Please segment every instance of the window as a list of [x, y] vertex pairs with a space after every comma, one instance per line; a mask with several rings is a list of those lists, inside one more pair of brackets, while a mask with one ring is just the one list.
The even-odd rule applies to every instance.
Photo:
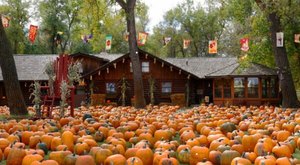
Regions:
[[[148, 62], [142, 62], [141, 64], [141, 68], [143, 73], [146, 73], [150, 72], [150, 63]], [[133, 69], [131, 61], [130, 64], [130, 72], [133, 72]]]
[[276, 79], [274, 78], [263, 78], [262, 81], [262, 97], [265, 98], [277, 98], [278, 92], [277, 86], [276, 83]]
[[149, 62], [142, 62], [142, 72], [147, 73], [150, 71], [149, 67], [149, 65], [150, 67]]
[[116, 88], [115, 83], [106, 83], [106, 93], [110, 94], [115, 93], [116, 93]]
[[221, 79], [217, 79], [219, 80], [215, 80], [215, 85], [214, 83], [215, 89], [214, 93], [215, 91], [214, 95], [215, 93], [215, 98], [222, 98], [222, 88], [223, 84]]
[[234, 78], [234, 97], [237, 98], [244, 98], [245, 96], [245, 78]]
[[162, 93], [171, 93], [172, 91], [172, 83], [170, 82], [163, 82], [162, 85]]
[[224, 79], [223, 84], [223, 92], [224, 98], [231, 98], [231, 79]]
[[259, 97], [258, 90], [258, 85], [259, 81], [258, 83], [259, 79], [256, 77], [249, 77], [248, 80], [247, 84], [248, 92], [248, 98], [257, 98]]

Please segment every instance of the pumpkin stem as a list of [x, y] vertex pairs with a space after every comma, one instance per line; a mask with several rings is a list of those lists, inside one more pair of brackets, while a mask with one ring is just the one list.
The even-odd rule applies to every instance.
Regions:
[[134, 156], [131, 161], [131, 162], [133, 165], [136, 158]]

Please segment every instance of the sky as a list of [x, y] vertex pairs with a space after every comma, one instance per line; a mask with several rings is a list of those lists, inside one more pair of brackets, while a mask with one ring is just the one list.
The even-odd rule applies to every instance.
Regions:
[[[184, 0], [143, 0], [149, 7], [149, 12], [150, 22], [149, 26], [151, 30], [156, 25], [161, 21], [163, 20], [163, 15], [169, 10], [175, 7], [176, 7], [176, 5], [182, 2], [184, 2]], [[197, 3], [201, 2], [203, 5], [204, 1], [204, 0], [195, 0], [193, 1]]]

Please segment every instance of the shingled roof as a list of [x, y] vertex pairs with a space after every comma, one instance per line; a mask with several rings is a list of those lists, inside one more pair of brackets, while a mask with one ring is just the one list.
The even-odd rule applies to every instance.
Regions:
[[[47, 62], [55, 60], [58, 55], [51, 55], [47, 54], [49, 55], [14, 55], [14, 58], [17, 70], [18, 78], [20, 81], [33, 80], [48, 80], [48, 78], [46, 74], [44, 72], [44, 68]], [[3, 81], [2, 72], [1, 67], [0, 70], [0, 81]]]
[[[250, 63], [248, 67], [242, 67], [238, 62], [237, 58], [232, 58], [218, 57], [220, 58], [212, 57], [196, 57], [192, 58], [169, 58], [161, 59], [199, 78], [209, 78], [227, 76], [260, 76], [264, 75], [269, 76], [273, 76], [277, 75], [275, 70], [260, 64]], [[47, 76], [44, 72], [44, 68], [47, 62], [55, 60], [58, 55], [46, 54], [44, 55], [14, 55], [14, 57], [17, 69], [18, 77], [20, 81], [43, 80], [48, 80]], [[115, 54], [102, 53], [98, 54], [93, 54], [90, 56], [96, 56], [97, 58], [108, 59], [109, 63], [125, 55], [123, 54]], [[0, 81], [3, 81], [2, 72], [0, 67]]]
[[231, 65], [229, 65], [223, 69], [217, 71], [209, 74], [205, 77], [213, 77], [232, 76], [275, 76], [277, 75], [276, 70], [260, 64], [254, 63], [249, 63], [249, 65], [247, 66], [243, 66], [238, 63]]
[[219, 57], [221, 58], [215, 57], [210, 57], [212, 58], [206, 57], [195, 57], [193, 58], [165, 58], [165, 60], [177, 66], [178, 67], [183, 69], [195, 75], [199, 78], [205, 78], [206, 76], [207, 75], [214, 72], [222, 70], [228, 66], [237, 64], [237, 58], [229, 58]]

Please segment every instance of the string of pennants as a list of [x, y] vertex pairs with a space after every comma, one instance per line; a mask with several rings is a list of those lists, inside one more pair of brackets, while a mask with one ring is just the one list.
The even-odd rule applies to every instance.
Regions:
[[[30, 43], [34, 43], [38, 30], [38, 26], [33, 25], [29, 25], [29, 32], [28, 36]], [[148, 35], [148, 33], [144, 32], [140, 32], [138, 33], [137, 42], [138, 46], [144, 46], [146, 43]], [[217, 40], [210, 40], [208, 44], [208, 50], [209, 54], [216, 54], [217, 52]], [[276, 46], [279, 47], [283, 47], [284, 45], [284, 34], [283, 32], [280, 32], [276, 33]], [[240, 41], [241, 50], [245, 52], [249, 51], [249, 38], [241, 38]], [[111, 50], [112, 46], [112, 35], [106, 35], [105, 48], [105, 50]], [[4, 28], [8, 28], [10, 25], [10, 19], [8, 16], [2, 15], [1, 14], [1, 18], [2, 24]], [[93, 37], [93, 36], [94, 35], [91, 34], [87, 35], [81, 35], [81, 38], [84, 43], [88, 43]], [[188, 49], [192, 41], [189, 39], [183, 39], [183, 49]], [[56, 36], [55, 36], [54, 40], [58, 45], [61, 41], [61, 36], [64, 32], [57, 32]], [[163, 37], [163, 45], [164, 47], [168, 45], [172, 40], [172, 38], [170, 37]], [[300, 43], [300, 34], [295, 34], [294, 37], [294, 42], [296, 43]], [[129, 37], [128, 31], [124, 36], [124, 40], [128, 42], [128, 35]]]

